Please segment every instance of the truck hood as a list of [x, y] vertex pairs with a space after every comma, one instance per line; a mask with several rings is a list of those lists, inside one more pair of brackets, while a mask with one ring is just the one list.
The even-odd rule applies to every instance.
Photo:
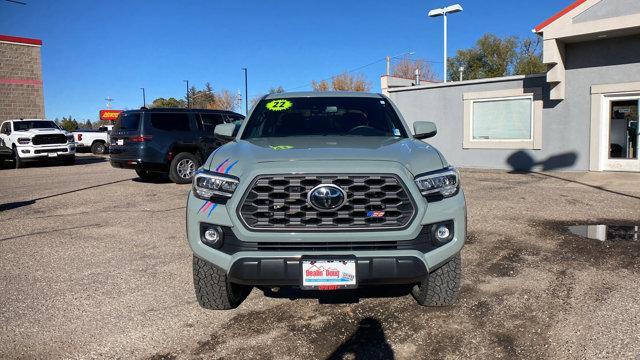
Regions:
[[60, 134], [64, 134], [66, 133], [62, 131], [57, 129], [29, 129], [31, 130], [21, 131], [15, 131], [15, 134], [20, 136], [31, 137], [35, 135], [39, 135]]
[[354, 136], [306, 136], [299, 137], [265, 138], [234, 141], [223, 146], [217, 150], [208, 165], [209, 169], [213, 171], [228, 170], [229, 166], [235, 167], [233, 174], [238, 175], [242, 174], [242, 169], [258, 163], [294, 161], [386, 161], [399, 163], [405, 166], [411, 173], [416, 174], [440, 169], [448, 165], [437, 150], [428, 144], [417, 139], [409, 138]]

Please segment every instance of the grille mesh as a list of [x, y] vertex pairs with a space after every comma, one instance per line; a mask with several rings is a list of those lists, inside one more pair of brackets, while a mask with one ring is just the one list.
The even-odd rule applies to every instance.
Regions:
[[[414, 205], [406, 189], [400, 179], [394, 175], [365, 175], [361, 174], [327, 175], [278, 175], [257, 177], [250, 186], [239, 210], [239, 216], [250, 229], [291, 229], [312, 230], [316, 229], [391, 228], [402, 228], [410, 222], [414, 213]], [[342, 188], [347, 194], [347, 200], [342, 207], [334, 211], [318, 211], [307, 204], [307, 193], [319, 184], [333, 184]], [[374, 217], [370, 212], [379, 212]]]
[[33, 146], [34, 145], [38, 145], [59, 144], [65, 144], [67, 141], [66, 136], [63, 134], [49, 134], [47, 135], [35, 135], [32, 139]]

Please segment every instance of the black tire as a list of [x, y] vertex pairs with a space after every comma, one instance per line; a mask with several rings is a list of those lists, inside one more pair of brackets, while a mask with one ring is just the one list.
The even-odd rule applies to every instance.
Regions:
[[229, 282], [228, 278], [225, 272], [204, 260], [193, 255], [193, 276], [195, 292], [197, 300], [200, 306], [206, 309], [215, 310], [227, 310], [237, 308], [246, 298], [252, 290], [252, 286], [240, 285]]
[[199, 166], [199, 162], [197, 157], [193, 154], [187, 152], [183, 152], [176, 155], [173, 159], [170, 166], [169, 177], [171, 181], [177, 184], [183, 184], [190, 183], [195, 172]]
[[105, 143], [97, 141], [98, 142], [94, 142], [91, 147], [91, 152], [96, 155], [101, 155], [106, 153], [106, 147]]
[[150, 181], [158, 179], [162, 174], [157, 172], [153, 172], [146, 170], [142, 170], [136, 169], [135, 171], [139, 178], [145, 181]]
[[65, 156], [63, 160], [63, 164], [68, 166], [73, 165], [75, 164], [76, 158], [75, 154], [70, 156]]
[[25, 166], [25, 162], [19, 156], [17, 148], [14, 145], [13, 149], [14, 157], [14, 168], [17, 169], [22, 168]]
[[414, 286], [412, 290], [412, 294], [418, 304], [425, 306], [448, 306], [455, 303], [460, 292], [461, 272], [461, 257], [459, 252], [452, 259], [436, 270], [430, 273], [428, 277], [419, 284]]

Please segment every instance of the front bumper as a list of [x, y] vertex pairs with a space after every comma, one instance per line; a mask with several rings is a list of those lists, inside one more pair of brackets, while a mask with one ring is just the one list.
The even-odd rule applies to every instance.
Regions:
[[[234, 283], [257, 286], [297, 286], [301, 284], [301, 267], [300, 258], [296, 257], [286, 258], [242, 258], [233, 263], [228, 273], [230, 281]], [[429, 275], [425, 264], [416, 257], [404, 256], [397, 257], [356, 257], [356, 270], [358, 285], [403, 284], [409, 284], [418, 283]]]
[[[402, 164], [390, 162], [385, 163], [384, 173], [397, 174], [403, 181], [415, 202], [416, 210], [415, 216], [409, 226], [401, 229], [351, 231], [347, 229], [338, 231], [252, 231], [243, 225], [235, 210], [252, 179], [259, 175], [291, 173], [291, 164], [277, 163], [256, 164], [240, 176], [241, 181], [233, 197], [224, 204], [212, 204], [189, 194], [187, 206], [187, 235], [190, 247], [196, 256], [227, 272], [233, 281], [263, 285], [298, 284], [299, 279], [288, 273], [299, 267], [299, 261], [304, 256], [355, 256], [358, 261], [358, 270], [368, 264], [368, 269], [357, 273], [359, 284], [376, 283], [400, 283], [413, 282], [441, 266], [453, 257], [462, 249], [466, 234], [466, 206], [463, 191], [452, 197], [428, 203], [413, 181], [413, 175]], [[316, 243], [320, 244], [349, 243], [373, 243], [394, 242], [406, 244], [419, 239], [426, 225], [453, 220], [454, 238], [446, 244], [433, 248], [410, 246], [400, 246], [390, 249], [355, 247], [347, 249], [336, 247], [323, 248], [310, 246], [306, 247], [288, 245]], [[233, 237], [236, 247], [230, 250], [226, 248], [215, 249], [204, 244], [201, 240], [201, 227], [202, 223], [218, 225], [230, 229], [231, 234], [225, 234], [225, 238]], [[380, 173], [381, 162], [361, 161], [358, 165], [358, 172], [365, 174]], [[353, 163], [346, 161], [331, 162], [331, 171], [337, 173], [353, 173]], [[296, 167], [301, 173], [315, 171], [317, 163], [299, 161]], [[254, 244], [285, 244], [267, 252], [264, 246], [255, 248]], [[399, 259], [410, 260], [411, 266], [400, 265]], [[388, 272], [388, 276], [379, 277], [379, 269]], [[266, 267], [270, 270], [256, 270]]]
[[37, 159], [53, 157], [74, 155], [76, 152], [76, 143], [68, 143], [64, 144], [40, 145], [36, 146], [30, 145], [16, 146], [16, 151], [18, 152], [20, 159]]

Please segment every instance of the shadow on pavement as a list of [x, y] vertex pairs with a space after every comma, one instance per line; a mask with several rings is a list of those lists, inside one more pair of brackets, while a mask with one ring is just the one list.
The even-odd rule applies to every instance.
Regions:
[[294, 300], [303, 299], [317, 299], [320, 304], [347, 304], [358, 303], [360, 299], [369, 298], [395, 298], [409, 295], [411, 292], [411, 285], [396, 285], [392, 286], [388, 285], [386, 286], [375, 286], [336, 291], [323, 291], [303, 290], [287, 287], [281, 288], [277, 291], [274, 291], [269, 288], [261, 288], [265, 296], [273, 298]]
[[129, 178], [127, 179], [119, 180], [105, 183], [72, 190], [56, 194], [49, 195], [37, 198], [24, 201], [12, 202], [8, 203], [0, 204], [0, 211], [4, 211], [19, 208], [25, 206], [31, 205], [40, 200], [46, 199], [50, 198], [64, 195], [78, 192], [86, 190], [100, 187], [123, 182], [131, 181], [133, 179]]
[[387, 341], [381, 324], [377, 319], [368, 317], [361, 320], [355, 332], [332, 353], [326, 359], [385, 359], [394, 359], [394, 353], [391, 347]]

